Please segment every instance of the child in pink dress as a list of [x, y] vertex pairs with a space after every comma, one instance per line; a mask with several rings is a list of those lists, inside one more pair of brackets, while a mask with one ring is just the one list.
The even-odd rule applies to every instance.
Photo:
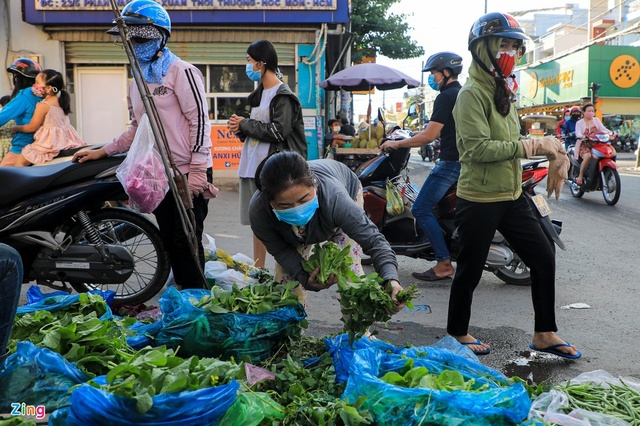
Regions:
[[35, 83], [33, 90], [41, 91], [45, 99], [37, 104], [32, 118], [29, 124], [11, 127], [13, 132], [34, 132], [34, 142], [24, 147], [15, 164], [17, 166], [40, 165], [50, 161], [63, 150], [81, 147], [86, 145], [70, 122], [68, 115], [70, 111], [70, 96], [64, 88], [63, 76], [60, 72], [50, 69], [46, 69], [36, 76]]

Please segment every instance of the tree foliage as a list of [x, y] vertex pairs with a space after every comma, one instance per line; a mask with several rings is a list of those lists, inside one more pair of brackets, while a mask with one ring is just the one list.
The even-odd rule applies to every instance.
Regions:
[[424, 49], [408, 36], [407, 32], [412, 29], [405, 20], [408, 15], [389, 13], [389, 8], [401, 0], [352, 0], [351, 31], [354, 35], [352, 50], [352, 62], [360, 62], [363, 57], [373, 57], [379, 54], [392, 59], [405, 59], [418, 57], [424, 54]]

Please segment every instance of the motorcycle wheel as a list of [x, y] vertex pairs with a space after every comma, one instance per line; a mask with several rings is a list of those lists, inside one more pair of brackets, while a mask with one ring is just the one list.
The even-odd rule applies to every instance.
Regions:
[[604, 199], [607, 204], [612, 206], [616, 204], [620, 197], [621, 183], [619, 174], [616, 169], [609, 167], [605, 167], [602, 172], [604, 180], [602, 184], [602, 191]]
[[511, 285], [524, 286], [531, 286], [531, 277], [529, 269], [522, 259], [514, 252], [514, 257], [511, 263], [494, 271], [494, 274], [500, 279], [506, 283]]
[[[125, 283], [115, 284], [69, 283], [78, 292], [85, 292], [90, 290], [115, 291], [114, 304], [118, 306], [125, 305], [133, 306], [146, 302], [159, 293], [167, 281], [170, 270], [170, 264], [167, 252], [163, 248], [160, 232], [155, 224], [140, 214], [122, 208], [106, 208], [90, 214], [91, 221], [98, 231], [104, 243], [118, 245], [125, 247], [132, 253], [134, 260], [134, 271]], [[75, 244], [84, 243], [89, 244], [85, 237], [85, 230], [78, 224], [71, 232]], [[130, 234], [125, 236], [123, 230]]]
[[569, 182], [570, 191], [573, 197], [580, 198], [584, 195], [584, 191], [581, 190], [579, 184], [578, 186], [575, 182], [576, 177], [577, 179], [578, 173], [579, 171], [575, 168], [573, 164], [572, 163], [569, 170], [568, 175], [570, 178], [570, 184]]

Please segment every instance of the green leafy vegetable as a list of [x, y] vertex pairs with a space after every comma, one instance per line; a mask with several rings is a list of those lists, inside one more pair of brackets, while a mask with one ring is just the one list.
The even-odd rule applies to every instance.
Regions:
[[198, 300], [193, 299], [189, 301], [195, 306], [212, 313], [223, 313], [232, 312], [252, 314], [260, 314], [284, 307], [299, 304], [299, 298], [291, 291], [300, 284], [294, 281], [290, 281], [285, 284], [273, 282], [266, 284], [253, 284], [240, 288], [234, 284], [231, 290], [226, 290], [218, 286], [214, 286], [211, 290], [211, 294], [204, 296]]
[[349, 255], [351, 248], [350, 245], [341, 250], [335, 242], [328, 241], [323, 244], [316, 244], [309, 259], [302, 262], [303, 269], [309, 274], [319, 268], [319, 272], [316, 279], [320, 284], [325, 284], [331, 274], [335, 275], [339, 282], [356, 276], [350, 269], [353, 261]]
[[490, 386], [486, 383], [479, 386], [473, 378], [466, 380], [459, 370], [444, 370], [438, 374], [431, 374], [426, 367], [422, 366], [414, 367], [414, 359], [410, 357], [401, 372], [389, 371], [380, 378], [387, 383], [397, 386], [412, 388], [424, 388], [442, 391], [456, 391], [479, 392], [486, 390]]

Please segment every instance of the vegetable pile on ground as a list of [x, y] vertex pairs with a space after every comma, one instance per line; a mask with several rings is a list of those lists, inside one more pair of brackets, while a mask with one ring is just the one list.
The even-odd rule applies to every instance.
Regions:
[[[387, 283], [375, 272], [358, 277], [351, 269], [352, 259], [349, 255], [350, 245], [341, 250], [334, 242], [327, 242], [321, 245], [316, 243], [310, 258], [302, 263], [303, 267], [309, 274], [319, 268], [317, 278], [319, 283], [326, 283], [330, 276], [336, 276], [343, 323], [345, 331], [349, 334], [351, 342], [368, 332], [370, 326], [377, 322], [388, 322], [392, 317], [395, 306], [390, 294], [391, 286]], [[405, 303], [409, 308], [413, 307], [412, 300], [418, 296], [419, 292], [415, 283], [397, 294], [396, 298], [399, 303]]]
[[285, 284], [274, 283], [273, 281], [269, 283], [249, 285], [241, 288], [234, 284], [231, 290], [225, 290], [218, 286], [214, 286], [209, 294], [202, 297], [198, 300], [190, 300], [193, 305], [208, 312], [221, 313], [236, 312], [250, 314], [262, 314], [279, 308], [298, 305], [299, 301], [297, 296], [291, 291], [300, 284], [294, 281], [290, 281]]
[[[79, 369], [85, 374], [90, 377], [106, 374], [111, 368], [130, 359], [134, 352], [126, 342], [126, 338], [132, 334], [126, 328], [137, 321], [132, 317], [118, 318], [110, 316], [101, 319], [108, 311], [107, 304], [101, 296], [89, 293], [78, 294], [78, 301], [65, 309], [53, 310], [38, 310], [18, 316], [14, 323], [8, 348], [11, 352], [15, 352], [17, 341], [29, 341], [40, 347], [47, 348], [64, 356], [66, 360], [77, 363]], [[55, 305], [57, 298], [44, 299], [43, 305]]]

